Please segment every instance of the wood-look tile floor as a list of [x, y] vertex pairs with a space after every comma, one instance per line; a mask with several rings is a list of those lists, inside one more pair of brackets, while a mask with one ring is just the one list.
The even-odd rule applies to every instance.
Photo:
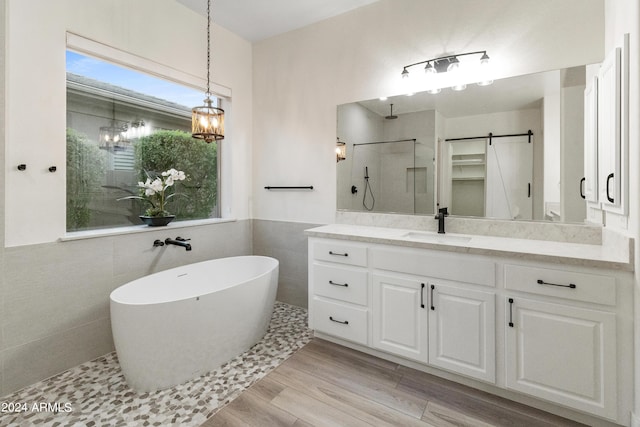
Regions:
[[470, 426], [474, 427], [497, 426], [555, 427], [562, 426], [577, 426], [581, 424], [517, 403], [328, 342], [315, 338], [303, 348], [209, 419], [202, 427], [227, 426], [254, 426], [258, 427], [279, 426], [339, 426], [343, 427], [374, 426], [422, 426]]

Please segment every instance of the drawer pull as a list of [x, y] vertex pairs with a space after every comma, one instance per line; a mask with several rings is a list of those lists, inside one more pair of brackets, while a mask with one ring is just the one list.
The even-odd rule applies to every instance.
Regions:
[[432, 283], [432, 285], [430, 285], [430, 299], [431, 303], [430, 308], [431, 310], [435, 310], [434, 301], [434, 291], [435, 287]]
[[509, 327], [514, 327], [513, 318], [513, 305], [514, 301], [513, 298], [509, 298], [508, 300], [509, 304], [509, 324], [508, 322]]
[[328, 283], [335, 286], [347, 287], [349, 286], [348, 283], [344, 283], [344, 284], [334, 282], [331, 280], [330, 279]]
[[331, 251], [329, 251], [329, 254], [332, 255], [337, 256], [341, 256], [348, 257], [348, 253], [338, 253]]
[[577, 287], [576, 285], [571, 283], [572, 284], [565, 285], [561, 284], [557, 284], [546, 282], [538, 278], [537, 283], [541, 285], [555, 286], [560, 287], [564, 287], [574, 289]]
[[342, 324], [347, 325], [349, 324], [349, 322], [345, 320], [346, 321], [342, 321], [334, 319], [332, 316], [329, 316], [329, 319], [333, 322]]

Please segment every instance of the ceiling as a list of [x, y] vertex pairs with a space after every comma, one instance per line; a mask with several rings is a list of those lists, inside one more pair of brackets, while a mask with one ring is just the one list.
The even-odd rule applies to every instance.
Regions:
[[[213, 22], [252, 42], [256, 42], [283, 33], [309, 25], [320, 21], [378, 1], [377, 0], [239, 0], [211, 0], [211, 15]], [[206, 17], [207, 0], [177, 0], [178, 2]]]

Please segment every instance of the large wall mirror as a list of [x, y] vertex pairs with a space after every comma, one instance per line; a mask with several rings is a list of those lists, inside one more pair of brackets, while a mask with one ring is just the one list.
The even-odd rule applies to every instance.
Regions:
[[576, 67], [497, 80], [490, 86], [469, 85], [463, 92], [444, 88], [438, 93], [425, 92], [345, 104], [337, 106], [337, 134], [339, 143], [345, 143], [346, 155], [337, 165], [337, 207], [341, 210], [411, 214], [433, 214], [440, 207], [447, 207], [452, 215], [520, 220], [540, 220], [564, 222], [585, 222], [586, 204], [581, 195], [580, 181], [583, 176], [584, 94], [585, 82], [593, 76], [598, 65]]

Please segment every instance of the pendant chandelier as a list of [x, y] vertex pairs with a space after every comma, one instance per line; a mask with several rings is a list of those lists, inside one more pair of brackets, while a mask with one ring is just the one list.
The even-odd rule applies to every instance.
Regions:
[[210, 88], [210, 28], [211, 24], [210, 11], [211, 0], [207, 0], [207, 82], [206, 99], [203, 101], [205, 105], [192, 108], [192, 137], [198, 139], [203, 139], [208, 143], [224, 139], [224, 110], [213, 106], [212, 104]]
[[113, 102], [112, 111], [112, 119], [110, 122], [109, 126], [102, 126], [99, 130], [99, 148], [111, 151], [124, 150], [129, 143], [126, 133], [128, 129], [128, 122], [124, 121], [116, 120], [115, 111], [115, 102]]

